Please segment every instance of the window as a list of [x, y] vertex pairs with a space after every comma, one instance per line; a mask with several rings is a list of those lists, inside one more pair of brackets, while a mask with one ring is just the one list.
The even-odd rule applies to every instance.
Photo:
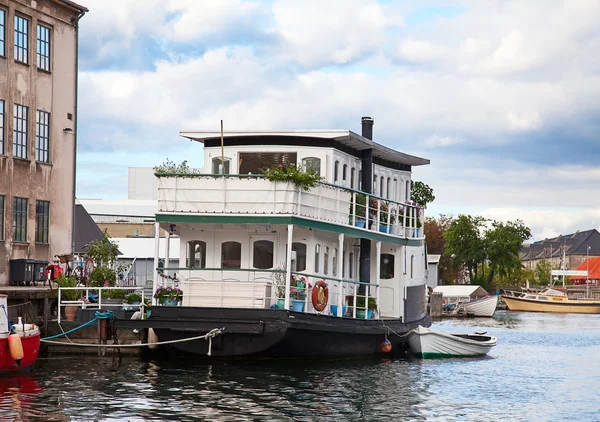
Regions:
[[319, 177], [321, 174], [321, 159], [316, 157], [308, 157], [303, 159], [303, 165], [306, 171], [307, 170], [311, 169], [315, 171]]
[[13, 156], [19, 158], [28, 159], [27, 148], [27, 140], [28, 112], [28, 107], [16, 104], [14, 104], [14, 116], [13, 123], [14, 121], [13, 140]]
[[0, 56], [6, 56], [5, 46], [6, 28], [5, 22], [6, 16], [6, 12], [4, 9], [0, 9]]
[[277, 152], [252, 152], [250, 153], [239, 153], [238, 158], [238, 174], [260, 174], [261, 169], [272, 167], [276, 165], [290, 166], [296, 166], [297, 160], [297, 153]]
[[307, 248], [306, 244], [298, 242], [292, 242], [292, 251], [296, 251], [295, 270], [298, 271], [306, 271], [306, 262]]
[[336, 183], [338, 181], [339, 177], [339, 161], [336, 160], [334, 164], [334, 183]]
[[332, 263], [332, 273], [335, 278], [337, 275], [337, 271], [338, 253], [338, 249], [336, 248], [334, 248], [334, 253]]
[[342, 279], [345, 278], [346, 270], [346, 251], [343, 252], [342, 261]]
[[324, 260], [324, 267], [323, 271], [326, 276], [328, 273], [328, 265], [329, 251], [329, 247], [325, 247]]
[[46, 244], [48, 243], [49, 221], [49, 213], [50, 201], [41, 201], [37, 200], [36, 203], [36, 215], [35, 238], [35, 243], [41, 243]]
[[50, 72], [50, 28], [37, 24], [37, 68]]
[[410, 266], [410, 277], [412, 280], [413, 276], [414, 259], [414, 255], [411, 255]]
[[350, 188], [352, 189], [356, 189], [355, 182], [355, 168], [352, 168], [351, 171]]
[[206, 242], [197, 240], [187, 242], [186, 265], [187, 268], [206, 268]]
[[241, 243], [234, 241], [222, 242], [221, 255], [221, 268], [241, 268]]
[[379, 195], [380, 197], [384, 197], [384, 182], [385, 178], [382, 176], [381, 175], [380, 182], [380, 190]]
[[397, 179], [394, 179], [393, 182], [393, 194], [392, 199], [395, 200], [398, 198], [398, 192], [397, 194], [398, 186]]
[[314, 257], [315, 263], [315, 273], [318, 273], [320, 268], [320, 244], [316, 244], [315, 247], [315, 259]]
[[5, 153], [4, 148], [4, 140], [5, 139], [4, 132], [4, 124], [5, 104], [4, 100], [0, 100], [0, 155], [2, 155]]
[[405, 201], [408, 202], [410, 198], [410, 181], [406, 181], [405, 196]]
[[27, 64], [28, 62], [28, 37], [29, 21], [22, 17], [15, 15], [14, 18], [14, 59], [19, 62]]
[[390, 279], [394, 278], [394, 265], [395, 259], [394, 255], [390, 254], [381, 254], [380, 259], [380, 279]]
[[349, 254], [349, 263], [348, 265], [349, 271], [348, 275], [350, 279], [352, 279], [354, 274], [353, 275], [354, 261], [354, 254], [355, 253], [351, 252]]
[[549, 299], [548, 297], [540, 296], [539, 295], [538, 300], [543, 300], [548, 301]]
[[0, 195], [0, 241], [4, 241], [4, 196]]
[[342, 177], [343, 185], [346, 186], [347, 176], [347, 168], [348, 168], [347, 164], [344, 164], [343, 166]]
[[14, 242], [27, 242], [27, 198], [14, 197], [13, 206], [13, 227], [12, 236]]
[[377, 175], [374, 175], [373, 178], [373, 187], [372, 185], [373, 194], [377, 194]]
[[358, 190], [361, 190], [362, 188], [362, 170], [359, 170], [358, 175]]
[[49, 135], [50, 113], [45, 112], [37, 109], [36, 132], [36, 161], [45, 163], [49, 163]]
[[393, 198], [393, 195], [391, 189], [391, 178], [388, 177], [387, 181], [387, 185], [386, 190], [388, 200]]
[[230, 159], [226, 157], [224, 159], [224, 166], [225, 170], [223, 173], [222, 158], [223, 157], [216, 157], [212, 159], [212, 174], [230, 174]]
[[254, 242], [253, 247], [253, 267], [259, 269], [268, 269], [273, 268], [274, 254], [274, 242], [267, 240], [259, 240]]

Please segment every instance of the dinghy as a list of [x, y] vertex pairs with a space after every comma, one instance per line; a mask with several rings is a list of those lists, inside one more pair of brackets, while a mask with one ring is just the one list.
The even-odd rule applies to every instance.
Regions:
[[425, 358], [466, 357], [484, 355], [488, 353], [497, 343], [497, 338], [478, 333], [468, 334], [449, 333], [431, 330], [422, 326], [419, 326], [408, 333], [408, 342], [412, 353], [417, 356]]

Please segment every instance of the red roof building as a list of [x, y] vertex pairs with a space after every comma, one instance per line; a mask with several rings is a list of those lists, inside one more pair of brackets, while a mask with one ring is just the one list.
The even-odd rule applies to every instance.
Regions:
[[590, 284], [598, 284], [600, 281], [600, 257], [591, 257], [591, 256], [584, 261], [575, 269], [581, 271], [588, 271], [588, 276], [569, 276], [569, 281], [574, 284], [586, 284], [587, 281]]

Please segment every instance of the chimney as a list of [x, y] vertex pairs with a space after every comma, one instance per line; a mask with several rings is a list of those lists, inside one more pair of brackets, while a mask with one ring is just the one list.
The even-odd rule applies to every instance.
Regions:
[[362, 136], [367, 139], [372, 140], [373, 138], [373, 130], [374, 120], [370, 117], [363, 117], [361, 118], [362, 130]]

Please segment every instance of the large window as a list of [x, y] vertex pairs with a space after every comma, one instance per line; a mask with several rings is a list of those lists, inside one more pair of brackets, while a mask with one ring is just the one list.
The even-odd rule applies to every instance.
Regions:
[[306, 271], [306, 264], [307, 248], [306, 244], [298, 242], [292, 242], [292, 251], [296, 251], [295, 270], [298, 271]]
[[6, 12], [4, 9], [0, 9], [0, 56], [6, 56], [5, 46], [6, 30], [6, 26], [5, 22], [6, 18]]
[[186, 263], [186, 267], [191, 268], [206, 268], [206, 242], [197, 240], [195, 240], [187, 243]]
[[6, 198], [2, 195], [0, 195], [0, 241], [4, 240], [4, 198]]
[[49, 221], [49, 213], [50, 201], [41, 201], [37, 200], [36, 203], [36, 215], [35, 238], [35, 242], [47, 244], [48, 243]]
[[13, 135], [13, 156], [19, 158], [28, 159], [27, 149], [28, 139], [27, 140], [28, 117], [28, 107], [17, 104], [14, 104], [14, 117], [13, 122], [14, 126]]
[[5, 153], [4, 148], [4, 141], [5, 137], [4, 132], [4, 126], [5, 118], [4, 120], [5, 112], [5, 102], [4, 100], [0, 100], [0, 155], [2, 155]]
[[14, 197], [13, 206], [13, 213], [12, 236], [14, 242], [27, 242], [27, 206], [28, 200], [25, 198]]
[[50, 113], [41, 110], [37, 110], [36, 131], [36, 159], [38, 162], [49, 163], [49, 135]]
[[380, 279], [390, 279], [394, 278], [395, 259], [394, 255], [390, 254], [381, 254], [380, 259]]
[[303, 166], [305, 170], [309, 170], [310, 169], [314, 170], [317, 174], [319, 177], [321, 174], [321, 159], [316, 157], [308, 157], [303, 159]]
[[253, 267], [259, 269], [269, 269], [273, 268], [274, 254], [274, 242], [267, 240], [259, 240], [254, 242], [253, 247]]
[[[216, 157], [212, 159], [212, 174], [230, 174], [230, 164], [231, 160], [229, 158], [225, 157], [222, 163], [222, 157]], [[224, 164], [224, 172], [223, 169], [223, 162]]]
[[221, 255], [221, 268], [241, 268], [241, 243], [234, 241], [222, 242]]
[[28, 41], [29, 21], [21, 16], [15, 15], [14, 18], [14, 60], [27, 64], [28, 62]]
[[239, 153], [239, 167], [238, 174], [260, 174], [262, 168], [269, 168], [277, 165], [286, 166], [296, 166], [297, 153], [279, 152], [251, 152], [247, 153]]
[[50, 71], [50, 28], [37, 24], [37, 66], [38, 68], [46, 71]]
[[321, 248], [320, 244], [316, 244], [315, 247], [315, 255], [314, 259], [315, 265], [315, 273], [319, 273], [320, 267], [320, 254]]

